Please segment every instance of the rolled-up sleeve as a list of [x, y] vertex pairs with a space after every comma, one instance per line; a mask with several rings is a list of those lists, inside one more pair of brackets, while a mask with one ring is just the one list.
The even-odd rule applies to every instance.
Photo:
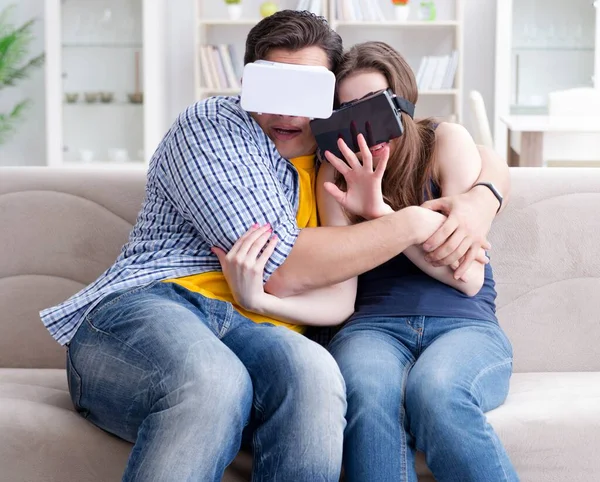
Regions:
[[278, 238], [277, 248], [266, 265], [264, 277], [265, 281], [285, 260], [291, 251], [300, 231], [297, 225], [293, 206], [286, 197], [284, 188], [272, 169], [268, 155], [259, 146], [250, 132], [235, 124], [218, 122], [200, 115], [194, 109], [188, 109], [178, 120], [172, 131], [158, 164], [159, 174], [163, 179], [167, 196], [185, 219], [191, 223], [209, 246], [218, 246], [227, 251], [254, 223], [264, 224], [269, 222]]

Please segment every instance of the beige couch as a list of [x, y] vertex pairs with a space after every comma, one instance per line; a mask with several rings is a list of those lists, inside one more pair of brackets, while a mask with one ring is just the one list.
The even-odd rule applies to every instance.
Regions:
[[[66, 386], [64, 350], [53, 342], [38, 318], [38, 310], [59, 302], [95, 279], [115, 259], [136, 217], [145, 190], [142, 172], [110, 171], [68, 171], [43, 168], [0, 168], [0, 482], [90, 482], [119, 480], [131, 446], [97, 429], [74, 413]], [[523, 481], [556, 482], [600, 481], [600, 257], [597, 250], [600, 237], [600, 169], [522, 169], [513, 170], [513, 196], [509, 207], [497, 220], [492, 235], [492, 260], [498, 286], [499, 316], [515, 347], [515, 370], [507, 403], [488, 415], [504, 442]], [[228, 473], [227, 481], [247, 480], [248, 457], [237, 460]], [[421, 480], [433, 480], [425, 474]]]

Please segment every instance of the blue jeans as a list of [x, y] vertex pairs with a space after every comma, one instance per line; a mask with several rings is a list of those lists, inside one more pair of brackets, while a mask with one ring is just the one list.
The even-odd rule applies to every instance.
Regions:
[[336, 363], [325, 349], [301, 335], [286, 328], [252, 322], [234, 310], [231, 304], [206, 298], [174, 284], [157, 282], [146, 286], [111, 295], [90, 312], [69, 345], [67, 355], [69, 387], [74, 405], [80, 414], [99, 427], [134, 444], [122, 481], [154, 482], [221, 481], [225, 469], [239, 451], [244, 429], [251, 420], [255, 429], [251, 435], [254, 454], [253, 481], [338, 481], [341, 466], [346, 404], [344, 383]]
[[348, 404], [344, 451], [344, 464], [347, 482], [371, 482], [416, 481], [415, 450], [424, 452], [429, 467], [437, 481], [475, 482], [516, 481], [518, 477], [500, 441], [483, 413], [501, 405], [507, 396], [512, 368], [512, 349], [509, 341], [497, 323], [477, 320], [415, 316], [398, 318], [364, 318], [351, 320], [332, 340], [330, 350], [340, 367], [346, 383]]

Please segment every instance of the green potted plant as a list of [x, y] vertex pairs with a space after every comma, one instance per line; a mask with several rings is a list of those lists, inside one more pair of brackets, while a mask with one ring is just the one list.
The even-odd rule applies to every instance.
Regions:
[[407, 22], [410, 10], [409, 0], [392, 0], [394, 7], [395, 17], [397, 21], [402, 22]]
[[225, 0], [225, 4], [227, 5], [228, 15], [231, 20], [239, 20], [242, 15], [242, 9], [241, 0]]
[[[32, 70], [43, 64], [44, 54], [29, 59], [29, 47], [34, 37], [32, 31], [35, 20], [31, 20], [18, 27], [14, 27], [9, 20], [14, 6], [9, 6], [0, 12], [0, 90], [14, 86], [20, 81], [28, 77]], [[20, 119], [31, 100], [25, 99], [18, 102], [8, 113], [0, 112], [0, 144], [7, 140], [9, 135], [14, 131], [16, 122]]]

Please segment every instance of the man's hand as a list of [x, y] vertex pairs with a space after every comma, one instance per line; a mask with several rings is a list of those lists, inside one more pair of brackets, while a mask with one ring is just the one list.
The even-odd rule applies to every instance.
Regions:
[[461, 265], [456, 269], [455, 278], [461, 278], [470, 267], [472, 262], [480, 256], [481, 248], [490, 250], [491, 246], [486, 239], [498, 208], [498, 202], [485, 186], [479, 186], [463, 194], [441, 198], [425, 202], [422, 206], [431, 210], [440, 212], [448, 216], [444, 224], [424, 243], [423, 248], [429, 253], [425, 259], [434, 266], [454, 265], [459, 260]]

